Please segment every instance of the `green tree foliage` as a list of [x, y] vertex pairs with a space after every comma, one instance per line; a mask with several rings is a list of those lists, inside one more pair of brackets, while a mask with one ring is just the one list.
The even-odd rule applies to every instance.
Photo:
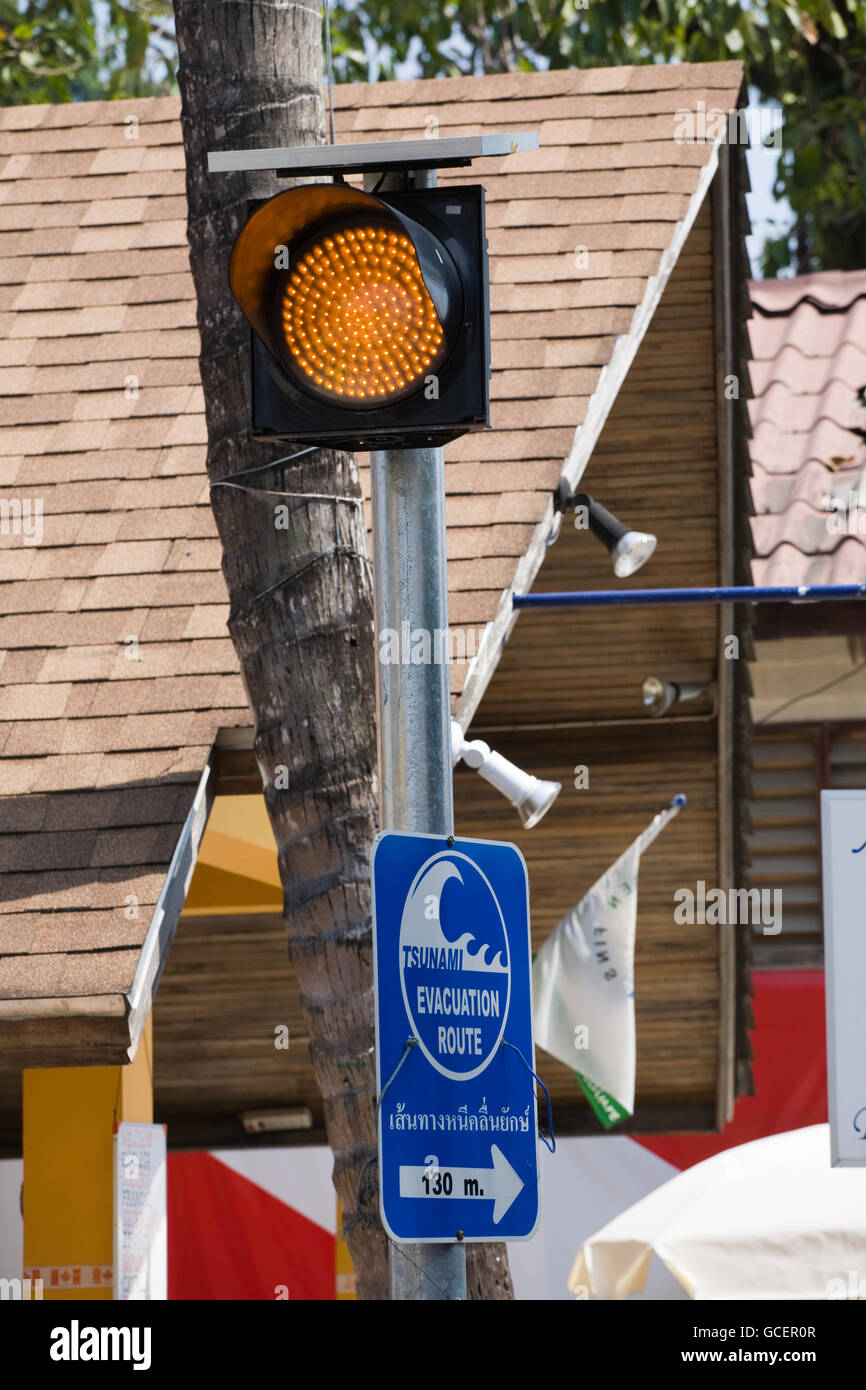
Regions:
[[340, 0], [334, 15], [334, 49], [341, 79], [366, 80], [412, 73], [434, 76], [671, 61], [743, 60], [747, 82], [765, 102], [779, 102], [784, 115], [783, 154], [779, 162], [776, 196], [788, 198], [797, 220], [794, 232], [766, 243], [763, 271], [771, 275], [792, 266], [800, 273], [819, 268], [849, 269], [866, 266], [866, 0], [694, 0], [443, 0]]
[[73, 82], [91, 60], [95, 45], [95, 34], [90, 0], [72, 0], [65, 4], [36, 3], [24, 6], [13, 0], [0, 0], [0, 101], [5, 105], [70, 100]]
[[176, 54], [173, 33], [173, 8], [170, 0], [77, 0], [0, 0], [0, 106], [85, 99], [159, 95], [175, 91]]

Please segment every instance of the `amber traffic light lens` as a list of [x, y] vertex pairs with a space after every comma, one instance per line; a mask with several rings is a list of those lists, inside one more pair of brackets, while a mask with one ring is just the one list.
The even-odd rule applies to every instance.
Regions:
[[367, 406], [399, 399], [419, 388], [428, 374], [435, 372], [447, 353], [442, 326], [422, 276], [414, 245], [405, 234], [369, 224], [361, 224], [322, 237], [304, 252], [289, 274], [282, 297], [282, 329], [290, 363], [303, 376], [305, 387], [328, 399], [340, 399]]

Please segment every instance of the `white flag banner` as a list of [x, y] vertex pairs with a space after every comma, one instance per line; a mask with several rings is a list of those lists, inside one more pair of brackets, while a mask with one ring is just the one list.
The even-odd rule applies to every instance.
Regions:
[[634, 1112], [636, 1041], [634, 1005], [634, 960], [638, 875], [641, 856], [687, 801], [682, 794], [657, 816], [559, 924], [538, 952], [533, 963], [533, 1003], [535, 1043], [576, 1072], [589, 1101], [606, 1129]]

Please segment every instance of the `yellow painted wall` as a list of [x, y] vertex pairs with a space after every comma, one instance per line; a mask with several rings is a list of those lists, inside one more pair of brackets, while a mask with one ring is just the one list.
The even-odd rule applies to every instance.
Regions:
[[23, 1074], [24, 1242], [24, 1271], [42, 1277], [44, 1299], [112, 1299], [113, 1284], [102, 1282], [113, 1265], [113, 1136], [115, 1122], [153, 1123], [151, 1023], [149, 1019], [134, 1061], [123, 1067], [25, 1069]]
[[229, 914], [282, 911], [282, 895], [276, 847], [262, 794], [216, 797], [201, 844], [193, 877], [184, 907], [184, 916]]

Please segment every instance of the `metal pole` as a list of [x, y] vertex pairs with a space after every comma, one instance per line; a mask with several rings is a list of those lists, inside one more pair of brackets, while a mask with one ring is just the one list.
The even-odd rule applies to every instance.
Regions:
[[[384, 829], [453, 835], [453, 800], [450, 718], [450, 676], [447, 653], [448, 607], [446, 557], [444, 451], [439, 448], [377, 451], [371, 454], [371, 489], [373, 536], [373, 573], [377, 659], [381, 632], [394, 631], [401, 648], [415, 629], [428, 633], [432, 655], [441, 659], [415, 665], [377, 662], [380, 827]], [[389, 1257], [392, 1301], [462, 1300], [466, 1298], [465, 1248], [459, 1244], [392, 1244]], [[390, 176], [383, 186], [393, 189], [408, 187], [408, 174]], [[435, 186], [435, 171], [418, 171], [415, 186]], [[365, 186], [371, 192], [378, 178], [366, 175]]]
[[688, 604], [696, 603], [805, 602], [827, 600], [866, 600], [866, 584], [780, 586], [774, 587], [736, 586], [631, 590], [558, 592], [512, 595], [514, 609], [559, 607], [576, 608], [581, 607]]

